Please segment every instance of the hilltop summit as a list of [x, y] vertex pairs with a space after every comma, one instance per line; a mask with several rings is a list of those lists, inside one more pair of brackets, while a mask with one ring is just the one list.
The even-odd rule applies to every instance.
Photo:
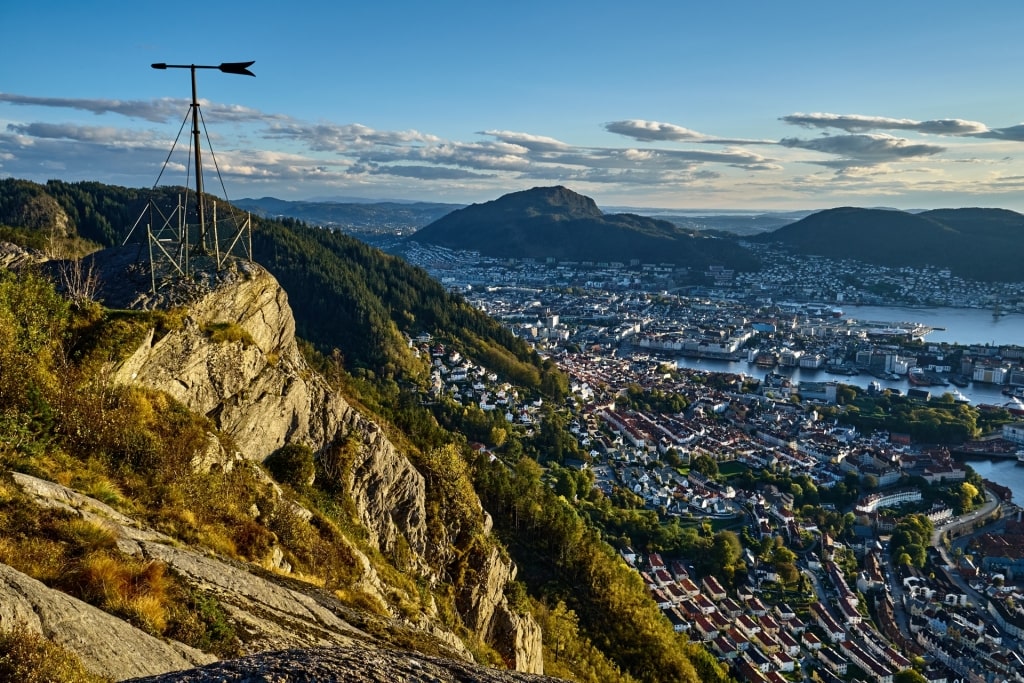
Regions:
[[668, 262], [700, 268], [713, 264], [727, 265], [740, 269], [752, 268], [755, 260], [752, 255], [725, 242], [683, 229], [670, 222], [632, 214], [604, 214], [593, 200], [562, 186], [543, 187], [507, 194], [495, 200], [457, 210], [423, 228], [409, 238], [413, 241], [462, 250], [478, 251], [486, 256], [568, 260], [573, 261]]

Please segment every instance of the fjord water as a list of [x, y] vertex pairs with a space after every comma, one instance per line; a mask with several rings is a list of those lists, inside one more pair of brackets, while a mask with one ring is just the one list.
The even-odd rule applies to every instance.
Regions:
[[844, 317], [860, 320], [894, 322], [917, 322], [937, 329], [927, 335], [926, 341], [961, 344], [1024, 345], [1024, 314], [1014, 313], [995, 315], [993, 309], [967, 308], [930, 308], [852, 306], [844, 308]]
[[[994, 345], [1024, 345], [1024, 314], [1014, 313], [997, 316], [989, 309], [851, 306], [844, 308], [844, 317], [860, 320], [896, 323], [913, 322], [937, 328], [926, 336], [926, 341], [965, 344]], [[1014, 503], [1024, 504], [1024, 466], [1014, 459], [972, 460], [966, 462], [984, 478], [1001, 483], [1012, 490]], [[741, 373], [761, 377], [767, 371], [744, 361], [737, 362], [687, 358], [678, 360], [678, 366], [702, 370]], [[777, 369], [776, 371], [791, 377], [794, 382], [834, 380], [863, 387], [876, 378], [866, 374], [851, 377], [831, 375], [823, 371], [797, 368]], [[983, 403], [1000, 405], [1007, 401], [1000, 386], [972, 382], [969, 386], [958, 390], [975, 404]], [[906, 391], [910, 384], [905, 380], [879, 380], [882, 386]], [[930, 387], [933, 394], [957, 390], [955, 386], [945, 387]]]

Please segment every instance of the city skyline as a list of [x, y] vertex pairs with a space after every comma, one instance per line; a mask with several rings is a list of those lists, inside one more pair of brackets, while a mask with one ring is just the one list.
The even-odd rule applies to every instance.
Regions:
[[[470, 204], [534, 186], [562, 184], [607, 206], [758, 210], [819, 209], [842, 205], [917, 208], [988, 206], [1024, 210], [1024, 119], [1013, 93], [1023, 7], [1001, 2], [989, 14], [945, 11], [933, 5], [862, 3], [856, 11], [803, 2], [718, 7], [656, 2], [629, 8], [606, 2], [521, 3], [515, 9], [448, 1], [429, 6], [401, 2], [347, 7], [311, 1], [286, 8], [262, 0], [230, 8], [202, 8], [202, 14], [111, 1], [98, 10], [63, 1], [43, 8], [24, 3], [0, 9], [10, 56], [0, 68], [0, 177], [97, 181], [133, 187], [152, 186], [189, 109], [188, 71], [153, 71], [151, 62], [211, 64], [255, 60], [256, 80], [206, 71], [197, 74], [201, 111], [229, 197], [406, 199]], [[184, 184], [187, 162], [174, 159], [161, 184]], [[215, 192], [213, 160], [206, 157], [207, 189]]]

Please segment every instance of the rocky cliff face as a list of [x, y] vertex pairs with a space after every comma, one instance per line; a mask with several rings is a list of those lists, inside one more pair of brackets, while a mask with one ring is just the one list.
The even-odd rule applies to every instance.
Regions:
[[[212, 594], [246, 634], [243, 650], [251, 655], [199, 669], [193, 667], [210, 664], [216, 658], [172, 640], [157, 639], [121, 620], [35, 580], [0, 563], [0, 627], [21, 626], [42, 635], [74, 653], [90, 671], [122, 680], [142, 676], [157, 676], [146, 681], [205, 681], [258, 680], [291, 681], [345, 680], [355, 682], [382, 679], [387, 671], [404, 680], [441, 681], [546, 681], [551, 679], [518, 673], [494, 671], [469, 663], [470, 655], [456, 643], [438, 648], [451, 656], [447, 659], [395, 651], [366, 631], [350, 623], [351, 612], [325, 590], [276, 576], [254, 574], [247, 568], [183, 547], [163, 534], [144, 527], [105, 504], [60, 485], [16, 472], [12, 479], [40, 506], [62, 509], [114, 532], [119, 551], [161, 561], [204, 593]], [[528, 628], [509, 630], [509, 642], [532, 635]], [[499, 617], [496, 629], [508, 628]], [[393, 629], [408, 628], [395, 621]]]
[[518, 614], [511, 609], [503, 593], [505, 586], [516, 577], [516, 568], [499, 555], [497, 548], [475, 556], [477, 583], [464, 591], [460, 601], [463, 613], [468, 616], [467, 625], [483, 635], [485, 640], [494, 644], [507, 661], [514, 662], [518, 670], [532, 672], [543, 672], [543, 662], [540, 647], [534, 646], [541, 641], [541, 630], [531, 616]]
[[[372, 537], [370, 541], [389, 554], [402, 536], [419, 559], [425, 551], [424, 481], [421, 476], [383, 435], [379, 427], [363, 417], [306, 365], [298, 350], [294, 335], [294, 323], [285, 292], [267, 271], [253, 264], [243, 264], [238, 271], [226, 273], [211, 289], [189, 305], [181, 327], [157, 340], [152, 334], [115, 372], [114, 381], [139, 384], [166, 392], [196, 412], [209, 416], [221, 431], [231, 436], [245, 458], [259, 462], [286, 443], [306, 444], [319, 454], [339, 440], [354, 438], [362, 445], [356, 451], [350, 490], [362, 520]], [[210, 332], [218, 326], [240, 330], [241, 338], [234, 341], [215, 341]]]
[[[220, 430], [231, 436], [245, 458], [260, 461], [284, 444], [301, 442], [320, 454], [339, 443], [357, 443], [347, 488], [372, 542], [387, 555], [401, 542], [411, 550], [413, 570], [433, 580], [426, 547], [425, 485], [423, 477], [393, 445], [380, 427], [364, 417], [309, 369], [298, 350], [294, 335], [294, 323], [285, 292], [265, 269], [251, 263], [238, 263], [235, 268], [206, 278], [189, 297], [182, 326], [158, 339], [153, 333], [114, 372], [115, 381], [138, 384], [166, 392], [192, 409], [211, 418]], [[533, 619], [512, 613], [503, 594], [506, 582], [515, 575], [510, 564], [496, 555], [483, 559], [478, 584], [468, 588], [460, 605], [464, 621], [520, 670], [537, 673], [542, 671], [540, 631]], [[102, 258], [104, 282], [122, 281], [118, 268], [124, 268], [124, 258]], [[114, 289], [107, 291], [107, 305], [139, 305], [139, 299], [117, 301], [123, 294]], [[215, 341], [214, 329], [236, 329], [235, 341]], [[205, 467], [218, 457], [207, 455]]]

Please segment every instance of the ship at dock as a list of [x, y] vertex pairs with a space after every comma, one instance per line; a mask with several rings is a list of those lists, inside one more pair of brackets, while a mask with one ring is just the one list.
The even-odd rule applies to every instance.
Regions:
[[937, 373], [928, 371], [921, 368], [915, 367], [908, 371], [907, 379], [911, 385], [918, 386], [948, 386], [949, 382]]

